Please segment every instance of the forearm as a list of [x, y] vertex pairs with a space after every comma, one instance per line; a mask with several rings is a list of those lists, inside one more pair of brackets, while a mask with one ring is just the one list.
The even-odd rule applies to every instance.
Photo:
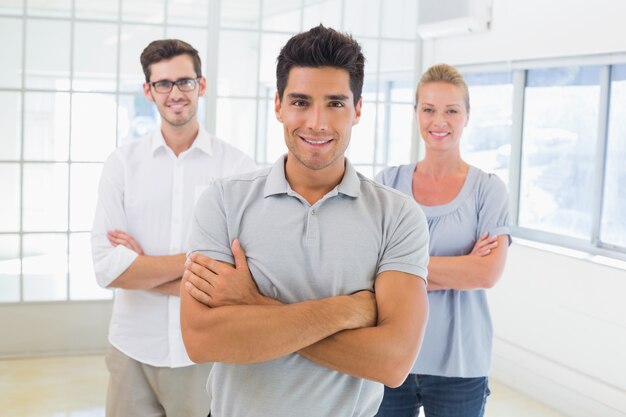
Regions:
[[181, 293], [181, 318], [183, 339], [190, 358], [195, 362], [253, 363], [272, 360], [297, 351], [342, 330], [360, 327], [351, 307], [351, 300], [348, 295], [286, 305], [240, 305], [211, 308], [195, 300], [182, 288]]
[[180, 287], [182, 279], [178, 277], [178, 279], [166, 283], [153, 288], [152, 291], [154, 291], [165, 295], [180, 296]]
[[508, 248], [508, 235], [502, 235], [497, 237], [497, 241], [487, 255], [482, 256], [478, 256], [471, 254], [463, 256], [455, 256], [443, 257], [431, 256], [428, 267], [429, 273], [428, 277], [429, 283], [429, 290], [445, 289], [464, 290], [471, 290], [489, 288], [493, 287], [499, 279], [503, 271], [505, 265]]
[[[344, 331], [330, 336], [321, 341], [298, 351], [302, 356], [324, 367], [357, 377], [379, 382], [391, 387], [398, 387], [405, 379], [416, 358], [419, 346], [409, 346], [400, 339], [395, 331], [391, 329], [377, 326], [375, 327]], [[424, 329], [416, 330], [421, 333]], [[422, 320], [418, 316], [417, 321]]]
[[425, 286], [422, 280], [413, 276], [406, 276], [403, 280], [397, 276], [378, 286], [376, 295], [379, 308], [378, 322], [376, 326], [340, 332], [299, 351], [301, 355], [325, 367], [358, 377], [380, 382], [391, 387], [397, 387], [403, 383], [413, 364], [420, 348], [428, 316], [428, 300]]
[[133, 262], [121, 275], [112, 282], [109, 286], [114, 288], [135, 289], [151, 290], [163, 285], [180, 279], [184, 271], [185, 258], [185, 254], [175, 254], [177, 255], [157, 256], [149, 256], [139, 255]]

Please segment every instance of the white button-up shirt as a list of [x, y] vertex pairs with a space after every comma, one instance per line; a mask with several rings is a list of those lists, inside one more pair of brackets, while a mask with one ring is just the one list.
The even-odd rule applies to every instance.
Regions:
[[[194, 204], [202, 192], [215, 178], [233, 175], [255, 169], [254, 161], [244, 153], [201, 130], [192, 146], [177, 157], [166, 144], [160, 130], [131, 144], [116, 149], [104, 164], [99, 187], [99, 198], [91, 238], [94, 267], [98, 284], [105, 288], [134, 262], [138, 254], [122, 245], [112, 246], [106, 236], [108, 231], [118, 229], [130, 234], [142, 248], [145, 255], [158, 256], [186, 253]], [[151, 291], [115, 289], [113, 312], [109, 330], [109, 342], [132, 359], [154, 366], [179, 367], [192, 364], [183, 345], [180, 324], [180, 298]]]

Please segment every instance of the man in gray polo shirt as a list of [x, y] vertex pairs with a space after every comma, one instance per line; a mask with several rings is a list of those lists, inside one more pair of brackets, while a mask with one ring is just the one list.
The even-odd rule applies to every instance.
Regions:
[[216, 362], [206, 387], [212, 392], [211, 417], [270, 417], [374, 416], [383, 397], [383, 385], [398, 386], [405, 380], [419, 350], [428, 312], [425, 281], [428, 258], [428, 231], [425, 217], [412, 198], [373, 182], [356, 172], [344, 155], [353, 127], [360, 119], [364, 58], [357, 42], [348, 36], [320, 26], [291, 38], [280, 52], [277, 63], [276, 117], [283, 124], [288, 153], [267, 169], [218, 181], [201, 196], [194, 215], [189, 257], [181, 291], [181, 314], [183, 338], [190, 357], [196, 362]]

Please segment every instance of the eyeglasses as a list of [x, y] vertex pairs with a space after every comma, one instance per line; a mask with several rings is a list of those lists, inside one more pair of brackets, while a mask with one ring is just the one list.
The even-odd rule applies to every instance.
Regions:
[[193, 91], [198, 83], [200, 78], [193, 79], [189, 78], [184, 78], [176, 81], [163, 80], [161, 81], [151, 82], [147, 83], [152, 86], [157, 93], [170, 93], [172, 90], [175, 84], [181, 92], [186, 92]]

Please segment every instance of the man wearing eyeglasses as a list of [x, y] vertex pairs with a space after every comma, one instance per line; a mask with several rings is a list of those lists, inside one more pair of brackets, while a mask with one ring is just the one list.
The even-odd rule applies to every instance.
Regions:
[[117, 149], [104, 164], [99, 189], [99, 199], [92, 234], [92, 246], [95, 274], [101, 287], [115, 289], [114, 306], [109, 332], [110, 345], [106, 358], [110, 376], [106, 408], [106, 417], [151, 416], [207, 416], [211, 401], [204, 388], [211, 364], [193, 365], [182, 343], [180, 323], [180, 283], [184, 268], [190, 222], [196, 198], [215, 178], [233, 175], [255, 169], [254, 161], [242, 152], [209, 134], [199, 125], [197, 114], [199, 98], [205, 94], [206, 80], [201, 73], [201, 62], [197, 52], [191, 45], [179, 40], [158, 40], [149, 44], [140, 56], [146, 81], [143, 86], [144, 97], [154, 103], [161, 116], [161, 128], [149, 135]]

